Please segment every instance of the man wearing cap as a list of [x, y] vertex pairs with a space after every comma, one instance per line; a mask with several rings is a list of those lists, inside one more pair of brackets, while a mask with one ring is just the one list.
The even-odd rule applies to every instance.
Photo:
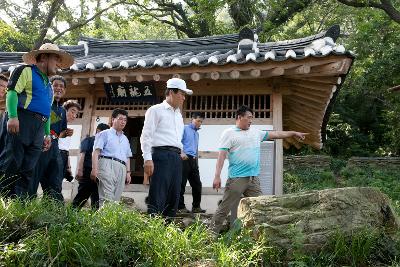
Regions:
[[[140, 138], [144, 161], [144, 170], [147, 177], [151, 176], [150, 183], [148, 203], [148, 214], [160, 214], [167, 217], [174, 217], [178, 207], [180, 192], [182, 173], [182, 161], [180, 156], [182, 148], [182, 140], [184, 128], [183, 120], [180, 108], [183, 104], [186, 94], [192, 95], [192, 90], [188, 89], [184, 80], [177, 78], [172, 78], [167, 81], [167, 88], [165, 92], [166, 99], [160, 104], [155, 105], [149, 108], [145, 115], [144, 127]], [[148, 181], [143, 182], [148, 184]]]
[[53, 97], [53, 91], [48, 77], [55, 74], [58, 68], [67, 68], [73, 64], [73, 57], [67, 53], [60, 50], [57, 45], [46, 43], [37, 50], [24, 54], [23, 61], [28, 65], [23, 65], [16, 68], [11, 75], [6, 98], [7, 113], [2, 125], [8, 131], [2, 131], [5, 136], [6, 144], [4, 151], [0, 156], [0, 162], [2, 163], [0, 167], [1, 178], [0, 185], [0, 191], [3, 195], [11, 197], [15, 196], [20, 197], [27, 197], [29, 184], [32, 178], [33, 170], [40, 156], [42, 149], [48, 150], [51, 144], [50, 131], [50, 114]]

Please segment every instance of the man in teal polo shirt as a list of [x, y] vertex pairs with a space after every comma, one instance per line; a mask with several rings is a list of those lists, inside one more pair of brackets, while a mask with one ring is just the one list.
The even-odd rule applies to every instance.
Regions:
[[260, 172], [260, 145], [262, 141], [277, 139], [282, 139], [292, 137], [304, 140], [307, 134], [293, 131], [274, 131], [268, 132], [255, 129], [250, 127], [253, 117], [253, 112], [248, 106], [241, 106], [236, 112], [236, 123], [235, 127], [229, 128], [224, 131], [221, 137], [219, 147], [219, 153], [216, 166], [215, 177], [213, 183], [213, 187], [218, 190], [221, 186], [221, 179], [220, 177], [224, 162], [227, 157], [229, 162], [228, 177], [223, 198], [217, 209], [211, 221], [210, 227], [213, 232], [219, 234], [224, 220], [233, 207], [238, 204], [242, 195], [246, 197], [254, 197], [262, 195], [258, 176]]
[[37, 162], [42, 150], [48, 150], [51, 144], [50, 131], [50, 116], [51, 106], [53, 99], [53, 91], [48, 77], [55, 74], [58, 68], [67, 68], [73, 64], [73, 57], [67, 53], [60, 50], [57, 45], [46, 43], [37, 50], [24, 54], [23, 61], [28, 65], [23, 65], [16, 68], [12, 74], [8, 86], [6, 100], [7, 112], [2, 124], [2, 128], [7, 130], [2, 132], [5, 136], [6, 146], [0, 157], [0, 192], [3, 196], [10, 197], [26, 197], [33, 170]]

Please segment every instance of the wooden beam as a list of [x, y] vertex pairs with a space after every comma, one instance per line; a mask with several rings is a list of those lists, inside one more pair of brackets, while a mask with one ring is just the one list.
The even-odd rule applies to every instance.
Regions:
[[336, 74], [341, 72], [341, 70], [343, 63], [342, 61], [338, 61], [340, 62], [329, 63], [324, 65], [316, 66], [312, 67], [311, 70], [312, 73], [322, 73], [320, 72], [327, 73], [332, 73]]
[[291, 144], [292, 145], [293, 145], [298, 149], [300, 149], [302, 146], [302, 144], [301, 144], [296, 140], [294, 138], [290, 137], [291, 138], [287, 138], [283, 140]]
[[305, 94], [307, 93], [296, 92], [298, 91], [293, 91], [292, 96], [296, 98], [294, 99], [299, 99], [299, 98], [310, 101], [314, 103], [325, 105], [328, 105], [330, 98], [326, 97], [317, 97], [309, 95]]
[[139, 82], [143, 82], [144, 78], [143, 75], [139, 74], [136, 75], [136, 80]]
[[274, 68], [264, 71], [261, 72], [261, 77], [265, 77], [263, 78], [270, 77], [280, 76], [284, 75], [285, 71], [286, 70], [282, 67], [277, 67], [275, 68]]
[[255, 78], [257, 78], [261, 76], [261, 70], [257, 69], [254, 69], [250, 71], [250, 75]]
[[292, 97], [291, 98], [287, 100], [291, 106], [292, 104], [297, 110], [301, 110], [306, 111], [311, 113], [309, 114], [316, 114], [314, 115], [318, 117], [323, 117], [323, 115], [317, 115], [322, 113], [325, 111], [326, 107], [317, 107], [314, 105], [313, 105], [306, 101], [306, 102], [302, 100]]
[[314, 121], [319, 123], [317, 124], [322, 124], [322, 123], [324, 116], [323, 114], [317, 113], [320, 115], [316, 115], [316, 113], [311, 111], [307, 109], [302, 109], [300, 110], [295, 108], [293, 108], [288, 109], [284, 109], [286, 113], [285, 114], [285, 119], [286, 117], [290, 119], [293, 116], [298, 116], [303, 118], [308, 121]]
[[312, 89], [307, 89], [305, 90], [297, 87], [291, 91], [293, 92], [301, 94], [307, 95], [318, 98], [323, 99], [331, 99], [333, 95], [333, 92], [326, 92], [316, 91]]
[[161, 77], [159, 74], [154, 74], [153, 77], [154, 81], [159, 81]]
[[291, 75], [297, 75], [301, 74], [301, 75], [310, 73], [311, 68], [310, 67], [309, 65], [303, 65], [289, 69], [287, 69], [286, 68], [285, 73], [286, 76]]
[[291, 144], [286, 141], [287, 140], [283, 140], [283, 145], [284, 149], [289, 149], [291, 145]]
[[296, 103], [300, 106], [303, 107], [301, 106], [309, 107], [307, 108], [317, 111], [319, 114], [321, 111], [325, 111], [327, 106], [326, 104], [316, 103], [313, 102], [307, 99], [304, 99], [298, 96], [294, 97], [291, 97], [291, 98], [287, 100]]
[[[274, 188], [273, 193], [276, 195], [283, 195], [283, 141], [280, 139], [275, 140], [275, 163]], [[273, 120], [273, 124], [274, 130], [280, 131], [284, 130], [282, 125], [283, 121], [282, 112], [282, 95], [279, 93], [272, 93], [273, 110], [272, 116]]]
[[319, 129], [321, 128], [321, 124], [322, 122], [317, 120], [313, 121], [303, 117], [301, 115], [297, 114], [289, 114], [289, 118], [290, 122], [295, 121], [301, 122], [304, 125], [306, 125], [310, 127]]
[[218, 80], [220, 77], [220, 73], [215, 71], [214, 71], [210, 73], [210, 76], [212, 80]]
[[341, 84], [343, 78], [334, 76], [320, 77], [308, 77], [300, 76], [295, 79], [296, 80], [300, 80], [304, 81], [317, 83], [322, 84], [328, 84], [337, 85]]
[[72, 84], [76, 86], [79, 84], [79, 79], [77, 78], [73, 78], [72, 80]]
[[96, 83], [96, 78], [94, 77], [90, 77], [88, 80], [89, 84], [93, 85], [94, 84]]
[[235, 79], [239, 79], [240, 75], [240, 71], [236, 70], [234, 70], [229, 73], [230, 78]]
[[111, 82], [111, 78], [109, 76], [105, 76], [104, 79], [104, 83], [108, 83], [107, 84]]
[[319, 91], [327, 92], [328, 91], [332, 91], [333, 88], [336, 88], [336, 85], [327, 84], [312, 82], [303, 80], [286, 78], [279, 81], [278, 81], [281, 86], [298, 87], [308, 88], [311, 89]]
[[197, 72], [191, 74], [191, 79], [194, 81], [198, 81], [202, 78], [202, 74], [201, 74]]

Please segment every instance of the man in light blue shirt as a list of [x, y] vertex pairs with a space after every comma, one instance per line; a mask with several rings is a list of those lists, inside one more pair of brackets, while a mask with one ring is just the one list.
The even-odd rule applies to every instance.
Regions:
[[198, 112], [194, 112], [191, 117], [192, 117], [192, 122], [184, 127], [184, 132], [182, 140], [183, 147], [183, 151], [181, 156], [183, 161], [182, 168], [182, 179], [179, 203], [178, 208], [179, 213], [185, 213], [189, 212], [186, 207], [184, 202], [184, 198], [185, 188], [188, 180], [192, 189], [192, 197], [193, 195], [192, 211], [194, 213], [203, 213], [206, 211], [200, 208], [200, 204], [201, 200], [202, 184], [200, 179], [198, 163], [198, 155], [199, 135], [198, 131], [204, 120], [204, 115]]
[[129, 159], [132, 155], [129, 142], [122, 130], [126, 127], [128, 112], [121, 109], [115, 109], [112, 114], [112, 128], [102, 131], [96, 135], [93, 149], [91, 178], [94, 182], [98, 178], [99, 206], [102, 207], [105, 201], [119, 201], [123, 191], [125, 183], [129, 184], [131, 180], [130, 162]]

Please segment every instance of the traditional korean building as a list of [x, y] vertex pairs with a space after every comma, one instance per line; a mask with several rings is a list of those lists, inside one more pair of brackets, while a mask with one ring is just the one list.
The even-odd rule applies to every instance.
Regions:
[[[65, 99], [76, 99], [81, 103], [83, 110], [75, 124], [74, 144], [71, 153], [71, 162], [76, 165], [80, 139], [94, 132], [98, 122], [109, 122], [112, 110], [116, 108], [126, 109], [129, 114], [128, 125], [125, 132], [129, 138], [134, 156], [132, 160], [134, 183], [141, 183], [143, 178], [143, 160], [141, 154], [139, 140], [147, 108], [163, 100], [166, 80], [172, 77], [181, 77], [195, 93], [187, 97], [181, 112], [186, 122], [190, 122], [190, 114], [195, 111], [204, 112], [206, 117], [200, 133], [199, 159], [200, 171], [204, 187], [211, 187], [214, 175], [218, 141], [222, 131], [235, 123], [234, 112], [240, 105], [249, 105], [254, 111], [253, 127], [267, 130], [294, 130], [311, 133], [302, 144], [296, 139], [279, 140], [271, 143], [268, 160], [273, 179], [271, 185], [271, 194], [282, 194], [283, 149], [292, 146], [299, 148], [305, 144], [320, 149], [323, 145], [326, 127], [334, 101], [354, 59], [353, 55], [342, 46], [335, 43], [340, 31], [338, 26], [334, 26], [327, 30], [316, 35], [298, 39], [265, 43], [258, 42], [257, 37], [250, 29], [244, 29], [238, 34], [176, 40], [129, 41], [103, 40], [83, 37], [78, 45], [60, 47], [75, 56], [75, 64], [68, 69], [62, 70], [62, 74], [69, 82]], [[0, 57], [0, 72], [8, 75], [21, 62], [23, 53], [9, 53], [1, 52]]]

